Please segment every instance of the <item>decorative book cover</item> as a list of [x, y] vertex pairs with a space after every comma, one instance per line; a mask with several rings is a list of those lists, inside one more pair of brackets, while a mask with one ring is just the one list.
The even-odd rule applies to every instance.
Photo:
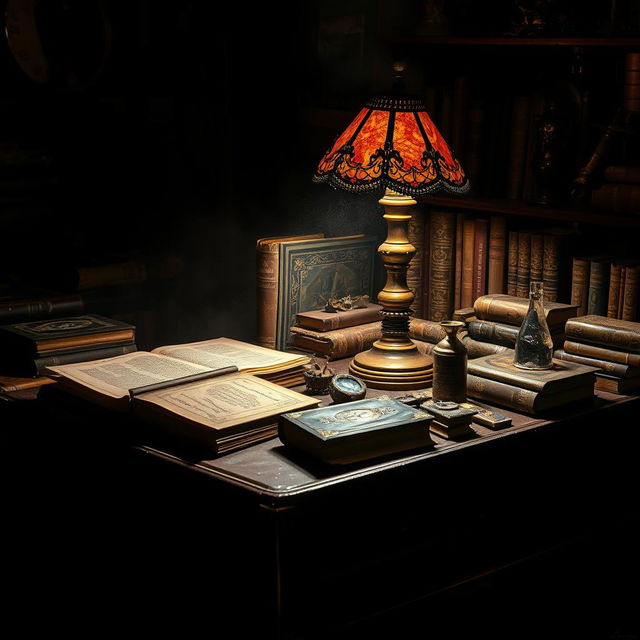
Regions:
[[[478, 319], [504, 323], [509, 325], [520, 326], [525, 316], [529, 306], [529, 297], [518, 297], [501, 294], [481, 296], [475, 301], [474, 308]], [[555, 329], [577, 315], [578, 306], [573, 304], [566, 304], [558, 302], [545, 302], [544, 307], [548, 325], [552, 333], [556, 333]]]
[[489, 223], [487, 219], [479, 218], [474, 220], [475, 229], [474, 232], [474, 250], [473, 285], [472, 294], [474, 300], [486, 293], [487, 254], [488, 237]]
[[541, 233], [532, 233], [530, 237], [530, 281], [542, 281], [543, 279], [544, 242], [544, 235]]
[[278, 313], [276, 329], [276, 349], [286, 349], [291, 343], [290, 329], [295, 323], [295, 315], [301, 312], [322, 309], [330, 298], [337, 298], [349, 295], [366, 295], [374, 299], [374, 260], [379, 242], [372, 236], [357, 235], [311, 240], [305, 242], [283, 243], [279, 245]]
[[518, 232], [514, 231], [509, 231], [508, 238], [508, 253], [507, 276], [507, 295], [516, 296], [517, 292], [517, 276], [518, 254]]
[[385, 396], [334, 405], [280, 415], [277, 434], [286, 446], [302, 451], [329, 464], [346, 464], [390, 454], [434, 446], [434, 441], [430, 438], [429, 427], [434, 415], [412, 407]]
[[518, 234], [518, 253], [516, 275], [516, 295], [520, 297], [528, 297], [529, 293], [530, 273], [531, 247], [531, 236], [530, 232], [520, 231]]
[[419, 317], [423, 317], [423, 297], [425, 272], [424, 267], [424, 248], [423, 244], [425, 239], [425, 213], [420, 207], [414, 206], [411, 210], [411, 219], [408, 224], [408, 230], [407, 234], [409, 241], [415, 248], [416, 252], [409, 265], [407, 272], [407, 285], [415, 295], [412, 307], [414, 313]]
[[587, 312], [590, 316], [591, 314], [606, 316], [608, 299], [609, 287], [610, 262], [603, 259], [592, 259], [590, 262], [590, 270], [588, 299]]
[[329, 312], [322, 310], [317, 310], [298, 313], [296, 316], [296, 326], [304, 328], [313, 329], [317, 331], [328, 331], [366, 324], [372, 322], [381, 320], [380, 311], [383, 309], [381, 305], [369, 303], [366, 307], [350, 309], [351, 310], [336, 312]]
[[461, 290], [460, 307], [468, 307], [472, 306], [474, 301], [473, 292], [473, 286], [475, 230], [475, 223], [473, 219], [465, 219], [463, 222], [463, 228], [461, 270]]
[[382, 326], [380, 321], [370, 323], [328, 331], [317, 331], [295, 326], [291, 327], [292, 341], [292, 346], [316, 354], [320, 354], [335, 359], [354, 355], [371, 347], [375, 341], [382, 338]]
[[496, 293], [505, 293], [505, 269], [506, 247], [506, 220], [505, 216], [497, 216], [495, 215], [490, 217], [489, 257], [488, 262], [487, 289], [487, 293], [491, 294]]
[[93, 347], [133, 342], [135, 337], [135, 327], [130, 324], [96, 314], [81, 315], [23, 323], [17, 323], [0, 326], [0, 344], [9, 351], [19, 353], [30, 354], [32, 357]]
[[590, 259], [586, 257], [573, 257], [572, 272], [571, 304], [579, 306], [577, 315], [586, 315], [588, 306], [589, 294]]
[[560, 236], [553, 234], [545, 234], [543, 238], [543, 268], [542, 272], [543, 288], [543, 298], [544, 302], [555, 302], [558, 300], [560, 285]]
[[588, 315], [568, 320], [566, 324], [565, 333], [568, 341], [592, 343], [614, 349], [636, 353], [640, 353], [640, 323], [626, 320], [608, 318], [597, 315]]
[[453, 310], [453, 300], [455, 259], [454, 254], [456, 221], [455, 214], [449, 212], [433, 211], [431, 217], [430, 238], [430, 296], [429, 319], [437, 321], [449, 319]]

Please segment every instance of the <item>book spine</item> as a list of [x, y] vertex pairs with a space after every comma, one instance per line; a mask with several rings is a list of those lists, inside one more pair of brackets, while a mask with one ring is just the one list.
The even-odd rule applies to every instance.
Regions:
[[460, 308], [462, 297], [462, 263], [463, 241], [465, 214], [459, 212], [456, 216], [455, 252], [454, 287], [454, 309]]
[[516, 296], [517, 288], [517, 276], [518, 254], [518, 232], [514, 231], [510, 231], [508, 237], [508, 255], [507, 278], [507, 295]]
[[530, 266], [531, 237], [529, 232], [518, 232], [518, 255], [517, 264], [516, 287], [516, 296], [525, 298], [529, 298]]
[[622, 309], [622, 319], [625, 320], [635, 321], [637, 319], [638, 297], [640, 286], [640, 265], [627, 265], [625, 268], [625, 274], [624, 291]]
[[488, 222], [486, 219], [481, 218], [474, 220], [474, 256], [473, 279], [473, 298], [474, 300], [486, 293], [486, 276], [487, 256]]
[[589, 291], [590, 261], [586, 258], [573, 257], [572, 274], [571, 304], [579, 306], [578, 311], [578, 316], [587, 315]]
[[408, 236], [409, 242], [415, 247], [415, 253], [409, 264], [407, 271], [407, 285], [414, 295], [412, 306], [415, 317], [422, 318], [424, 313], [423, 298], [422, 293], [424, 289], [424, 265], [423, 261], [424, 257], [425, 215], [423, 210], [418, 205], [411, 208], [412, 217], [408, 225]]
[[275, 349], [278, 303], [278, 288], [279, 254], [277, 243], [257, 245], [257, 341], [260, 346]]
[[607, 307], [609, 284], [609, 263], [602, 261], [596, 261], [592, 260], [590, 264], [589, 290], [587, 312], [588, 315], [597, 315], [606, 316], [607, 312]]
[[640, 184], [640, 166], [630, 165], [612, 165], [606, 167], [604, 171], [604, 177], [607, 182], [614, 183]]
[[475, 340], [468, 335], [461, 334], [460, 339], [467, 351], [468, 358], [473, 359], [478, 358], [483, 356], [509, 352], [514, 350], [506, 346], [479, 341]]
[[410, 337], [416, 339], [436, 344], [446, 337], [446, 333], [442, 327], [438, 322], [413, 318], [410, 322]]
[[311, 332], [293, 333], [293, 345], [313, 352], [318, 354], [325, 355], [332, 359], [337, 359], [354, 355], [370, 348], [374, 342], [382, 337], [380, 322], [373, 325], [366, 325], [333, 332], [329, 334], [315, 335]]
[[614, 319], [618, 317], [619, 306], [620, 284], [623, 267], [623, 265], [617, 264], [612, 264], [610, 270], [609, 292], [607, 306], [607, 317], [614, 318]]
[[463, 224], [462, 257], [461, 294], [460, 307], [472, 307], [474, 302], [473, 293], [473, 276], [474, 242], [475, 224], [473, 220], [466, 219]]
[[563, 347], [565, 353], [580, 356], [614, 362], [635, 367], [640, 367], [640, 354], [636, 354], [623, 351], [618, 351], [594, 345], [572, 341], [565, 340]]
[[486, 321], [477, 320], [469, 322], [467, 330], [469, 337], [475, 340], [492, 343], [513, 348], [515, 345], [519, 331], [519, 327], [505, 325]]
[[500, 294], [505, 293], [505, 268], [506, 246], [506, 218], [503, 216], [491, 216], [489, 228], [490, 229], [487, 286], [487, 294]]
[[594, 189], [591, 195], [591, 203], [594, 208], [606, 210], [615, 213], [637, 213], [640, 209], [640, 185], [632, 184], [605, 184], [595, 189]]
[[559, 272], [560, 252], [560, 237], [551, 233], [544, 236], [543, 245], [543, 270], [542, 274], [543, 286], [543, 296], [544, 302], [558, 302], [559, 280], [560, 276]]
[[601, 359], [572, 354], [562, 350], [561, 357], [563, 360], [589, 366], [595, 367], [605, 372], [616, 376], [617, 377], [624, 378], [638, 374], [638, 370], [634, 367]]
[[628, 112], [640, 112], [640, 54], [637, 52], [628, 52], [625, 57], [625, 68], [623, 98], [623, 108]]
[[57, 316], [66, 316], [78, 314], [84, 312], [84, 301], [80, 295], [75, 295], [67, 298], [58, 298], [56, 297], [9, 302], [0, 304], [0, 324], [8, 324], [20, 322], [25, 322]]
[[430, 273], [430, 319], [436, 321], [449, 320], [453, 310], [453, 282], [455, 217], [451, 212], [432, 212], [431, 222]]
[[626, 283], [626, 266], [622, 266], [620, 274], [617, 314], [616, 317], [618, 319], [622, 319], [623, 314], [624, 298], [624, 294]]
[[640, 325], [637, 323], [629, 323], [631, 326], [627, 328], [616, 326], [611, 326], [604, 318], [602, 324], [597, 324], [581, 321], [580, 318], [576, 318], [568, 320], [565, 326], [565, 333], [566, 339], [570, 341], [594, 343], [597, 345], [602, 345], [609, 348], [636, 353], [640, 353]]
[[496, 381], [469, 374], [467, 376], [467, 392], [470, 397], [489, 402], [503, 405], [509, 408], [527, 413], [533, 413], [539, 393], [531, 390], [519, 388]]
[[529, 276], [531, 281], [542, 281], [543, 277], [544, 242], [544, 235], [539, 233], [532, 233], [530, 237], [530, 267]]
[[301, 313], [296, 315], [296, 326], [304, 328], [323, 332], [346, 328], [358, 325], [366, 324], [380, 320], [380, 305], [375, 305], [364, 308], [353, 309], [346, 311], [334, 313], [325, 313], [320, 317], [309, 314]]
[[133, 342], [132, 344], [109, 348], [93, 349], [58, 355], [36, 358], [33, 361], [33, 372], [37, 375], [47, 375], [46, 367], [96, 360], [118, 356], [133, 352], [137, 350], [136, 346]]

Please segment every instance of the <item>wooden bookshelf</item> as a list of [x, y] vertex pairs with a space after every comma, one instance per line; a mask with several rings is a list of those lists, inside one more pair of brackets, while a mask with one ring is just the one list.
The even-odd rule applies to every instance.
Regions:
[[428, 45], [479, 46], [512, 46], [567, 47], [597, 47], [640, 48], [640, 38], [634, 37], [524, 37], [513, 36], [481, 37], [447, 36], [420, 37], [416, 36], [394, 37], [393, 44], [399, 45]]
[[496, 214], [534, 218], [553, 219], [558, 221], [612, 226], [623, 228], [640, 228], [640, 216], [634, 217], [629, 217], [602, 211], [561, 208], [554, 208], [532, 205], [516, 200], [497, 198], [458, 198], [443, 196], [431, 196], [420, 199], [420, 202], [434, 207], [452, 208], [470, 211], [488, 212]]

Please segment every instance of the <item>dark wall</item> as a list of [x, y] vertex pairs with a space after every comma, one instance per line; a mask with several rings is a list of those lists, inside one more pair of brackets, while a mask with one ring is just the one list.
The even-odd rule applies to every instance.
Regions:
[[[0, 282], [5, 290], [29, 286], [68, 290], [78, 286], [78, 270], [94, 266], [134, 262], [144, 266], [144, 275], [135, 272], [128, 282], [83, 291], [88, 310], [118, 315], [137, 323], [139, 347], [222, 335], [249, 340], [255, 339], [255, 244], [258, 237], [323, 231], [327, 236], [363, 232], [385, 237], [378, 196], [353, 196], [310, 181], [322, 153], [373, 88], [371, 65], [363, 60], [364, 48], [374, 52], [373, 17], [368, 14], [347, 48], [335, 33], [331, 46], [322, 47], [320, 23], [333, 13], [363, 11], [367, 3], [272, 3], [248, 7], [237, 2], [222, 14], [218, 4], [197, 0], [169, 3], [140, 0], [110, 0], [103, 2], [51, 2], [35, 16], [48, 65], [48, 81], [38, 83], [21, 68], [6, 41], [2, 41], [1, 72], [6, 90], [1, 100], [0, 146], [11, 156], [4, 164], [4, 178], [17, 150], [29, 154], [28, 184], [13, 183], [2, 192]], [[335, 126], [312, 127], [308, 109], [320, 103], [341, 109]], [[330, 88], [331, 69], [343, 70]], [[346, 75], [363, 72], [350, 84]]]

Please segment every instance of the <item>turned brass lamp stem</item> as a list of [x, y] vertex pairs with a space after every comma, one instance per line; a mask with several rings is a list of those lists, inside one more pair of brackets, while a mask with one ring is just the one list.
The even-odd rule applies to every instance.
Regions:
[[407, 285], [407, 269], [416, 251], [408, 237], [408, 225], [417, 202], [409, 197], [388, 190], [379, 202], [384, 207], [388, 228], [387, 237], [378, 250], [387, 274], [386, 284], [378, 296], [378, 303], [382, 305], [382, 338], [374, 343], [372, 348], [355, 356], [350, 365], [350, 372], [365, 380], [369, 387], [384, 389], [415, 389], [430, 386], [432, 379], [433, 358], [420, 353], [415, 344], [409, 337], [409, 325], [414, 294]]

